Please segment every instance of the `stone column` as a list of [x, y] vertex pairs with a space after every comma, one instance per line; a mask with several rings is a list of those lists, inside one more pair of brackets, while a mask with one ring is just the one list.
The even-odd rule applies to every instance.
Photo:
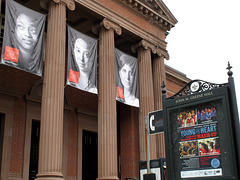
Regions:
[[[150, 43], [145, 40], [143, 40], [138, 44], [131, 49], [135, 52], [137, 47], [138, 51], [138, 55], [139, 83], [139, 99], [140, 103], [139, 112], [139, 134], [140, 156], [140, 160], [146, 160], [147, 151], [146, 150], [146, 136], [145, 127], [145, 116], [147, 116], [149, 112], [153, 111], [154, 109], [154, 99], [153, 86], [152, 67], [151, 52], [156, 53], [156, 48]], [[150, 139], [150, 159], [156, 159], [157, 155], [156, 148], [156, 135], [151, 135], [149, 139]]]
[[[169, 59], [169, 57], [167, 53], [162, 50], [158, 48], [157, 51], [157, 55], [153, 60], [153, 77], [154, 95], [154, 110], [160, 110], [163, 108], [162, 105], [162, 94], [161, 92], [162, 88], [161, 88], [163, 80], [165, 83], [166, 81], [166, 74], [165, 70], [164, 57], [167, 59]], [[161, 158], [166, 157], [165, 148], [165, 144], [164, 133], [161, 133], [156, 135], [157, 156], [157, 158]]]
[[40, 144], [39, 145], [39, 165], [38, 169], [37, 180], [58, 180], [63, 179], [62, 168], [62, 155], [63, 133], [63, 123], [64, 101], [64, 87], [65, 65], [65, 53], [66, 45], [65, 41], [66, 27], [66, 4], [70, 10], [74, 10], [75, 6], [74, 2], [70, 0], [55, 0], [53, 1], [41, 1], [42, 5], [48, 5], [49, 10], [47, 32], [46, 53], [44, 75], [43, 82], [41, 112]]
[[104, 18], [100, 25], [99, 40], [99, 80], [98, 103], [98, 180], [118, 180], [117, 155], [117, 129], [116, 106], [116, 94], [115, 65], [114, 42], [114, 32], [116, 32], [119, 36], [122, 32], [120, 26]]

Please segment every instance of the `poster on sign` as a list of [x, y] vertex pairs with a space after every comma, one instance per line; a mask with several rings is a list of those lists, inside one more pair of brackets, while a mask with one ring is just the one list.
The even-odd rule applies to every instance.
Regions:
[[116, 82], [116, 96], [117, 101], [118, 101], [131, 106], [139, 107], [139, 103], [138, 84], [138, 65], [137, 58], [136, 58], [125, 53], [115, 48], [115, 62]]
[[42, 77], [43, 57], [44, 32], [45, 30], [45, 21], [46, 15], [37, 12], [23, 6], [17, 3], [12, 0], [6, 0], [6, 10], [5, 17], [4, 34], [1, 59], [0, 63], [32, 73]]
[[[178, 125], [177, 129], [179, 133], [179, 154], [181, 162], [181, 178], [199, 177], [218, 176], [222, 175], [220, 146], [219, 139], [219, 134], [217, 110], [217, 101], [216, 103], [202, 104], [197, 106], [193, 106], [186, 108], [179, 109], [176, 117]], [[201, 174], [201, 172], [209, 172], [205, 173]]]
[[67, 84], [71, 86], [75, 87], [84, 91], [90, 92], [96, 94], [97, 94], [98, 90], [97, 89], [97, 54], [98, 40], [88, 36], [76, 30], [69, 26], [68, 27], [68, 67]]

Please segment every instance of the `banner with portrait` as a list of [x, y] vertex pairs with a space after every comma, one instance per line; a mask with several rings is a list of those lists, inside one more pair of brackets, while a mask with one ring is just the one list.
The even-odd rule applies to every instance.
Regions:
[[98, 40], [81, 33], [69, 26], [68, 27], [68, 67], [67, 80], [67, 84], [82, 90], [93, 93], [97, 94], [97, 54]]
[[136, 58], [125, 53], [115, 48], [115, 62], [116, 82], [116, 87], [117, 95], [116, 99], [119, 101], [132, 106], [139, 107], [139, 102], [138, 81], [138, 65], [137, 58]]
[[6, 0], [6, 8], [5, 19], [4, 34], [2, 50], [2, 54], [0, 63], [8, 65], [25, 71], [30, 72], [39, 76], [42, 76], [43, 58], [43, 46], [45, 26], [45, 21], [46, 15], [39, 13], [21, 5], [17, 3], [12, 0]]

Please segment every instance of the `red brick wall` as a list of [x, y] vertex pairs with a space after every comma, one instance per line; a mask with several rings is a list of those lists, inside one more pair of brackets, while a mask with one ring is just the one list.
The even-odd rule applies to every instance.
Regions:
[[[78, 140], [77, 136], [78, 128], [77, 118], [73, 111], [69, 117], [69, 119], [67, 119], [68, 123], [68, 144], [67, 142], [68, 150], [68, 154], [67, 171], [67, 176], [69, 177], [74, 177], [76, 180], [77, 174], [77, 152]], [[70, 178], [72, 179], [74, 178]]]
[[12, 130], [12, 142], [11, 151], [10, 160], [9, 177], [20, 178], [22, 177], [23, 167], [24, 143], [25, 133], [25, 129], [26, 105], [23, 99], [22, 98], [18, 98], [16, 101], [16, 103], [14, 109], [13, 121]]
[[121, 3], [121, 5], [119, 2], [110, 0], [95, 0], [98, 2], [106, 7], [107, 7], [118, 14], [132, 22], [135, 22], [136, 25], [154, 35], [159, 38], [163, 40], [165, 39], [165, 31], [160, 31], [158, 27], [149, 22], [149, 19], [145, 18], [144, 18], [140, 15], [128, 7]]
[[41, 77], [36, 76], [26, 72], [21, 71], [17, 69], [12, 68], [5, 65], [0, 65], [0, 91], [8, 92], [12, 94], [18, 95], [15, 102], [13, 115], [12, 134], [11, 149], [9, 149], [10, 153], [9, 176], [9, 177], [14, 178], [22, 178], [23, 174], [24, 146], [25, 133], [26, 111], [26, 103], [24, 97], [35, 82], [39, 80]]
[[187, 83], [185, 82], [183, 82], [176, 78], [170, 77], [172, 76], [167, 76], [166, 88], [167, 90], [167, 97], [169, 97], [175, 94], [183, 88]]
[[125, 180], [125, 178], [133, 178], [138, 179], [139, 175], [139, 163], [138, 165], [140, 155], [139, 154], [139, 143], [138, 116], [138, 108], [134, 108], [126, 105], [120, 104], [119, 118], [120, 124], [120, 147], [121, 167], [121, 180]]

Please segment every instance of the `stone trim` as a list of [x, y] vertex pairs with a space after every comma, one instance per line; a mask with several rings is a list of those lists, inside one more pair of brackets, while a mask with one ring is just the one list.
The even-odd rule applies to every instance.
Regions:
[[[152, 0], [149, 2], [143, 2], [143, 0], [120, 0], [129, 6], [130, 7], [139, 12], [145, 16], [149, 19], [154, 23], [157, 24], [165, 30], [166, 30], [170, 31], [173, 26], [177, 23], [177, 20], [173, 17], [169, 11], [167, 11], [167, 15], [160, 6], [161, 3], [157, 3], [157, 2]], [[150, 7], [151, 6], [153, 7]]]
[[152, 43], [146, 40], [144, 40], [140, 41], [140, 42], [136, 44], [131, 46], [131, 49], [133, 53], [136, 53], [138, 48], [141, 47], [145, 49], [146, 51], [149, 48], [153, 54], [155, 54], [159, 56], [159, 57], [163, 56], [165, 59], [169, 60], [169, 55], [167, 51], [162, 49], [157, 45], [155, 45]]
[[167, 44], [164, 40], [160, 39], [156, 36], [149, 33], [149, 32], [142, 28], [138, 26], [133, 22], [129, 20], [124, 18], [111, 9], [108, 8], [99, 3], [100, 2], [89, 0], [76, 0], [74, 1], [95, 12], [100, 15], [107, 18], [112, 21], [118, 24], [123, 28], [137, 35], [143, 39], [145, 39], [148, 41], [153, 43], [154, 44], [158, 44], [162, 49], [166, 49], [166, 44]]
[[162, 56], [167, 60], [169, 60], [170, 56], [169, 58], [169, 55], [167, 51], [160, 48], [157, 48], [157, 54], [160, 58]]
[[148, 48], [153, 52], [151, 53], [156, 54], [157, 51], [156, 46], [153, 46], [155, 45], [146, 40], [141, 40], [140, 42], [136, 44], [131, 46], [131, 49], [133, 53], [136, 53], [138, 48], [141, 47], [145, 49], [146, 51]]
[[145, 40], [142, 40], [139, 44], [139, 48], [140, 46], [143, 47], [146, 51], [148, 48], [151, 49], [152, 53], [155, 54], [156, 54], [156, 47], [151, 43]]
[[121, 26], [116, 23], [112, 21], [107, 18], [104, 18], [100, 23], [92, 26], [92, 32], [95, 34], [99, 34], [100, 28], [104, 28], [108, 30], [113, 29], [114, 31], [117, 35], [121, 35], [122, 34], [122, 30]]
[[116, 32], [117, 35], [121, 35], [122, 34], [122, 30], [120, 26], [112, 21], [108, 20], [110, 19], [104, 18], [102, 22], [100, 23], [100, 27], [103, 27], [107, 29], [107, 30], [112, 29]]
[[75, 4], [74, 0], [41, 0], [40, 2], [40, 6], [44, 9], [48, 9], [48, 4], [51, 2], [59, 3], [63, 3], [67, 5], [65, 6], [69, 7], [67, 8], [72, 11], [75, 10]]

